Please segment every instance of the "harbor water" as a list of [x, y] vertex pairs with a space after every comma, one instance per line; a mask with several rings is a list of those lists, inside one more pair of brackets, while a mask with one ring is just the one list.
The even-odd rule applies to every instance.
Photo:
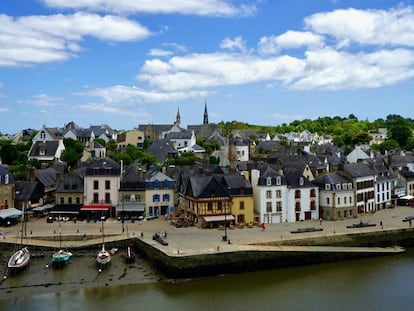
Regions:
[[403, 254], [365, 259], [236, 274], [183, 280], [169, 280], [164, 278], [150, 264], [140, 257], [131, 265], [124, 264], [120, 255], [116, 255], [111, 266], [105, 271], [99, 273], [94, 265], [94, 254], [85, 253], [74, 257], [71, 263], [62, 270], [55, 270], [46, 266], [50, 258], [45, 257], [33, 258], [30, 267], [18, 275], [11, 276], [4, 280], [0, 287], [0, 310], [95, 310], [114, 309], [118, 311], [125, 310], [318, 310], [412, 310], [414, 287], [413, 277], [414, 265], [414, 249], [410, 249]]

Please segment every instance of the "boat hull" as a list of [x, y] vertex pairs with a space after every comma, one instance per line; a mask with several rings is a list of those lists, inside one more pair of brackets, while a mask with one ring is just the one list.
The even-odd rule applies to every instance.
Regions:
[[106, 250], [104, 246], [103, 246], [101, 250], [98, 253], [96, 257], [96, 263], [99, 269], [104, 269], [110, 264], [112, 257], [111, 259], [111, 254]]
[[65, 265], [65, 264], [69, 262], [72, 256], [72, 253], [68, 251], [63, 250], [59, 250], [59, 251], [53, 254], [52, 257], [52, 265], [56, 267], [61, 267]]
[[27, 247], [23, 247], [23, 248], [16, 251], [9, 259], [8, 264], [8, 268], [13, 271], [18, 271], [23, 269], [29, 264], [31, 256], [30, 257], [30, 252]]

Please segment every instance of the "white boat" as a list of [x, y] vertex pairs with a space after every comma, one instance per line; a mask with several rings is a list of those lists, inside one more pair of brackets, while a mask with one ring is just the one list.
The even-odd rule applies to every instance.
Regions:
[[107, 266], [111, 261], [111, 254], [105, 248], [105, 244], [102, 244], [102, 248], [98, 253], [96, 257], [96, 262], [100, 270], [105, 269]]
[[101, 228], [102, 234], [102, 247], [100, 251], [98, 253], [96, 257], [96, 261], [99, 271], [100, 271], [106, 268], [110, 263], [112, 258], [110, 252], [105, 249], [104, 236], [104, 222], [102, 219], [102, 230]]
[[21, 237], [20, 244], [16, 243], [17, 249], [8, 260], [8, 269], [12, 272], [16, 272], [22, 270], [29, 264], [31, 257], [30, 252], [27, 247], [26, 248], [23, 244], [23, 235], [25, 231], [25, 206], [23, 203], [22, 220]]
[[8, 268], [17, 271], [17, 270], [21, 270], [26, 267], [29, 263], [31, 258], [30, 253], [27, 247], [22, 247], [22, 248], [16, 251], [9, 259], [8, 264]]

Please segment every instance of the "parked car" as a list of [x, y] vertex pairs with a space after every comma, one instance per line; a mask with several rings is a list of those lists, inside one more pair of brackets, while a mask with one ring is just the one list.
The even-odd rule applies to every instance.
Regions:
[[169, 244], [168, 243], [161, 234], [162, 233], [156, 232], [153, 236], [153, 240], [155, 240], [161, 244], [165, 246]]
[[54, 221], [54, 217], [53, 216], [49, 216], [49, 218], [48, 216], [46, 220], [47, 222], [48, 223], [53, 223]]

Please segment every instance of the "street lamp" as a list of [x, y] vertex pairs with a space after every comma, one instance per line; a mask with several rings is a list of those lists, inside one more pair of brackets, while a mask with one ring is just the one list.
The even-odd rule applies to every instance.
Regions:
[[[225, 232], [223, 237], [223, 241], [226, 242], [228, 240], [227, 231], [227, 205], [228, 205], [226, 201], [226, 204], [224, 206], [224, 228]], [[229, 186], [228, 188], [229, 197], [230, 199], [230, 190], [231, 190]]]

